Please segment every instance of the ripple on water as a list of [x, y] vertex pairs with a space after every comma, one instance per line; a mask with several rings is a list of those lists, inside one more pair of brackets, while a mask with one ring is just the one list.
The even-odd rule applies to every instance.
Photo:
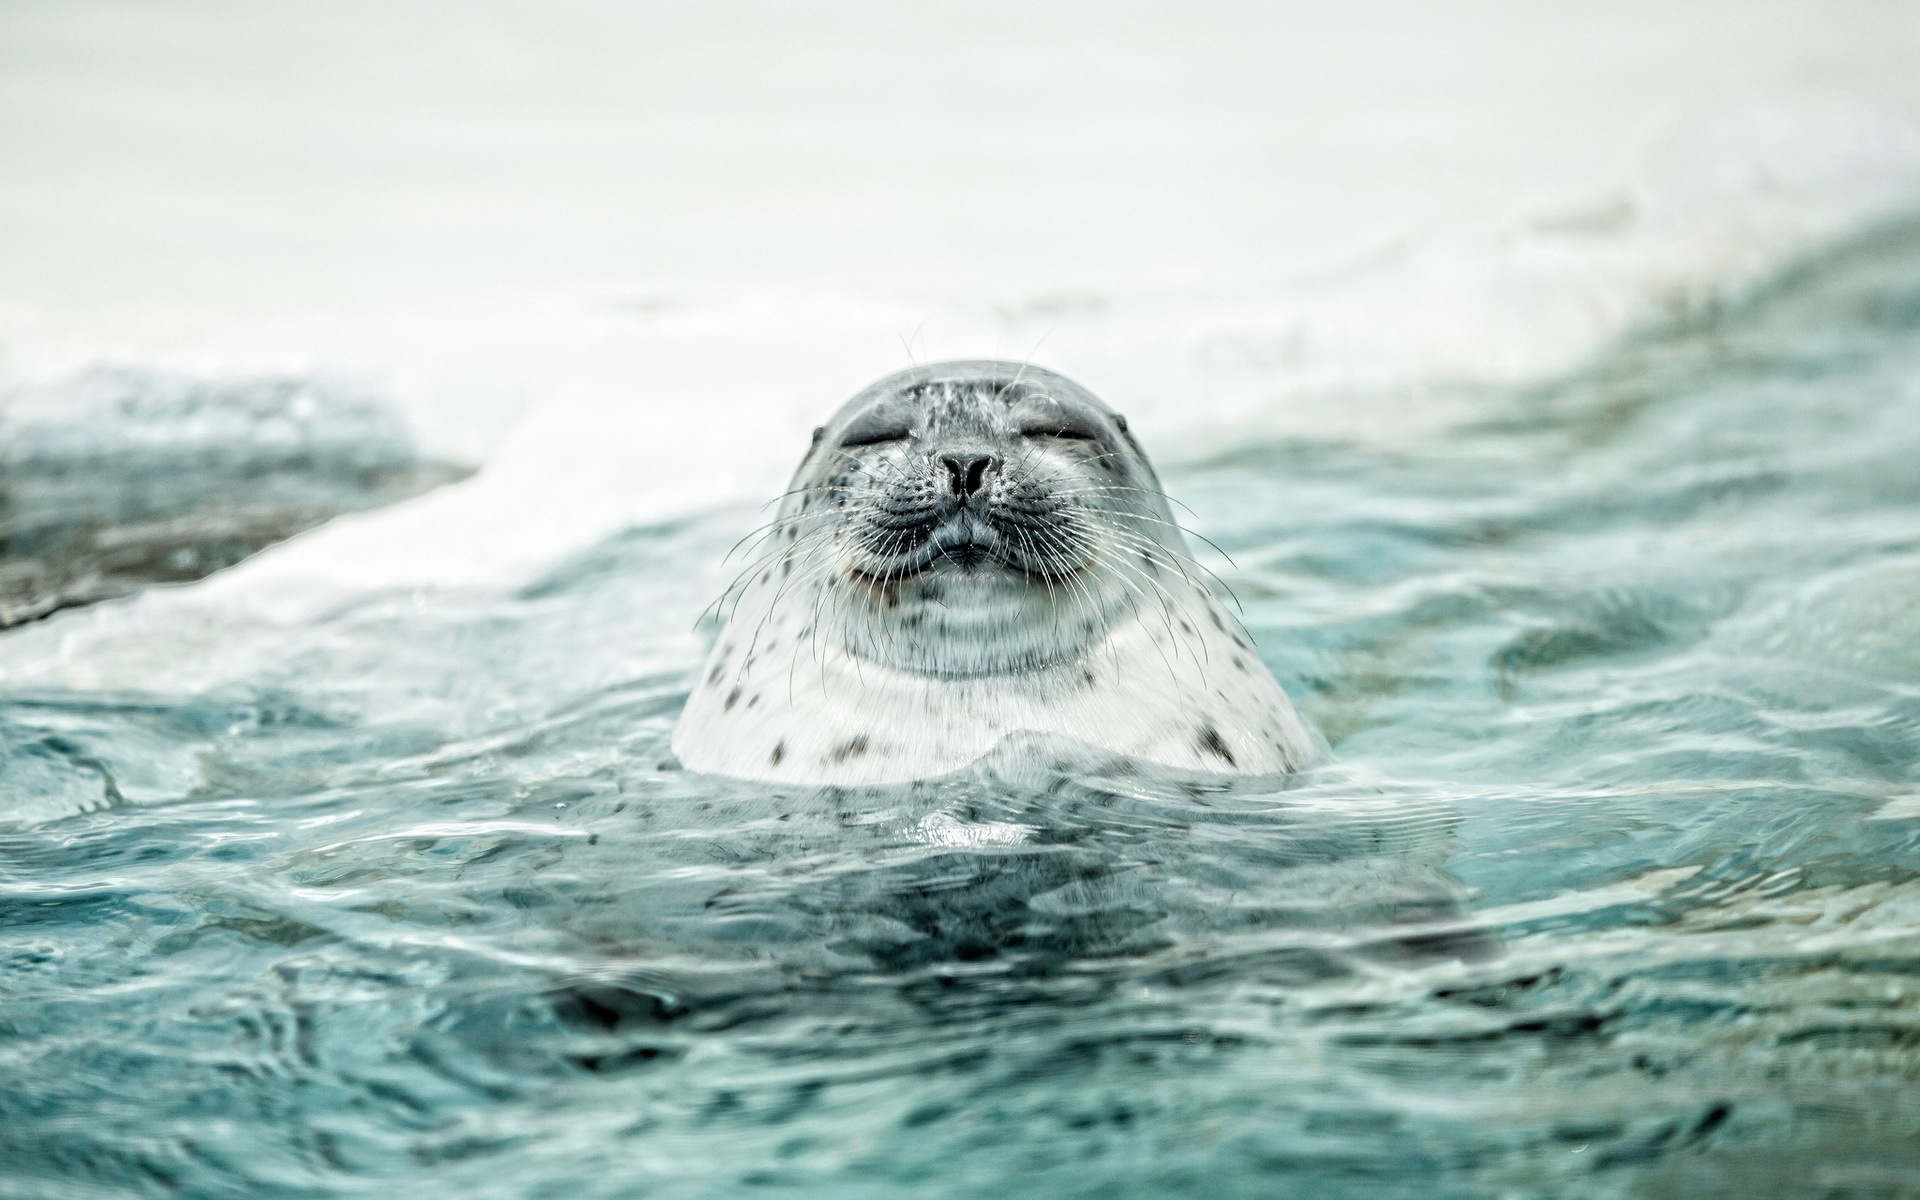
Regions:
[[[1741, 304], [1627, 341], [1578, 375], [1522, 393], [1485, 395], [1480, 419], [1417, 451], [1281, 443], [1168, 473], [1198, 524], [1242, 564], [1228, 572], [1267, 660], [1336, 745], [1337, 765], [1287, 782], [1200, 788], [1044, 747], [914, 787], [814, 792], [693, 777], [672, 768], [665, 741], [698, 649], [685, 635], [745, 514], [627, 532], [518, 593], [371, 601], [303, 626], [190, 626], [175, 610], [77, 614], [9, 635], [0, 738], [8, 827], [0, 835], [0, 1150], [11, 1195], [709, 1197], [718, 1195], [1639, 1197], [1920, 1195], [1920, 659], [1918, 344], [1911, 339], [1920, 233], [1895, 225], [1791, 270]], [[82, 658], [120, 691], [76, 690], [54, 666]]]

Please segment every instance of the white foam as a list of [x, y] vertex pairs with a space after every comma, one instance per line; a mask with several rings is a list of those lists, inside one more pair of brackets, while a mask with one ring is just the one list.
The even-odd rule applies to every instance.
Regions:
[[[986, 8], [902, 16], [860, 5], [851, 25], [762, 13], [795, 41], [747, 33], [702, 9], [676, 10], [671, 30], [704, 65], [628, 79], [603, 10], [566, 4], [548, 27], [421, 0], [403, 23], [470, 39], [516, 81], [502, 102], [483, 71], [455, 63], [444, 95], [419, 91], [402, 45], [369, 67], [395, 108], [375, 114], [318, 71], [262, 116], [324, 129], [323, 156], [399, 137], [500, 173], [462, 190], [435, 174], [427, 183], [450, 229], [434, 254], [350, 236], [310, 203], [294, 212], [339, 259], [271, 246], [286, 274], [272, 302], [210, 275], [169, 303], [148, 278], [80, 254], [71, 293], [37, 306], [16, 278], [0, 294], [0, 371], [38, 379], [110, 361], [208, 373], [300, 371], [362, 381], [404, 407], [430, 450], [487, 462], [475, 478], [389, 510], [339, 519], [191, 590], [192, 602], [291, 619], [367, 589], [493, 586], [514, 581], [627, 525], [777, 492], [813, 425], [850, 392], [914, 358], [1035, 355], [1124, 409], [1163, 463], [1277, 435], [1418, 438], [1456, 417], [1474, 389], [1563, 370], [1638, 321], [1738, 288], [1786, 257], [1909, 204], [1920, 192], [1920, 84], [1905, 66], [1916, 22], [1884, 5], [1789, 3], [1676, 6], [1375, 6], [1366, 20], [1325, 7], [1209, 5], [1182, 22], [1145, 8], [1037, 16]], [[262, 39], [300, 32], [318, 63], [344, 51], [314, 5], [288, 4], [284, 16], [230, 28], [192, 6], [163, 27], [206, 34], [188, 48], [213, 88], [261, 87], [236, 65]], [[302, 160], [259, 149], [262, 129], [224, 119], [169, 126], [183, 145], [258, 149], [261, 188], [308, 180]], [[406, 170], [355, 161], [346, 186], [370, 223], [390, 231], [412, 220]], [[76, 84], [30, 52], [72, 28], [42, 12], [25, 43], [27, 108], [78, 113]], [[74, 165], [132, 135], [108, 121], [50, 166], [0, 187], [0, 203], [66, 193]], [[74, 16], [128, 56], [162, 112], [190, 90], [127, 30]], [[236, 193], [220, 192], [183, 218], [230, 269], [243, 248], [211, 224]], [[77, 247], [91, 228], [125, 225], [118, 210], [40, 217]], [[628, 134], [660, 158], [595, 175], [591, 164]], [[503, 230], [529, 238], [534, 214], [558, 225], [544, 255], [499, 246]], [[756, 167], [782, 131], [799, 140], [799, 158]], [[552, 159], [557, 180], [530, 200], [521, 175]], [[644, 182], [658, 194], [625, 215], [606, 206]], [[401, 288], [378, 269], [382, 244], [412, 282]], [[119, 280], [135, 303], [87, 299]], [[748, 236], [765, 269], [734, 252]], [[838, 67], [816, 72], [801, 44]]]

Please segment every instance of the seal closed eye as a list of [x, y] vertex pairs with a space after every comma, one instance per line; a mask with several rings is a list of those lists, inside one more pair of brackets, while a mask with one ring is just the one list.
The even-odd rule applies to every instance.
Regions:
[[846, 785], [904, 781], [948, 773], [981, 757], [1011, 733], [1051, 734], [1160, 764], [1214, 773], [1277, 774], [1310, 762], [1320, 745], [1201, 577], [1148, 461], [1119, 415], [1060, 374], [1015, 363], [979, 360], [926, 365], [885, 378], [856, 395], [817, 432], [755, 562], [723, 600], [731, 610], [672, 737], [673, 751], [689, 769], [763, 780]]

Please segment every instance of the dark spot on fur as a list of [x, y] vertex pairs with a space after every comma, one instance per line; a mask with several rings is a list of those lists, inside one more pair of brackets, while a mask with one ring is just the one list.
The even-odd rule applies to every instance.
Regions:
[[824, 436], [826, 431], [825, 426], [821, 426], [814, 429], [811, 436], [811, 442], [816, 445]]
[[1184, 620], [1181, 620], [1177, 623], [1184, 634], [1193, 635], [1194, 631], [1190, 624]]
[[1249, 673], [1245, 659], [1239, 655], [1235, 655], [1232, 659], [1233, 666], [1239, 671], [1244, 674]]
[[1097, 685], [1097, 677], [1091, 672], [1083, 672], [1083, 678], [1086, 685], [1091, 688]]
[[760, 578], [760, 582], [764, 584], [770, 581], [771, 573], [770, 571], [764, 571]]
[[1217, 611], [1209, 609], [1209, 618], [1218, 630], [1222, 632], [1226, 632], [1226, 628]]
[[724, 704], [724, 711], [730, 711], [738, 701], [741, 695], [741, 688], [736, 685], [730, 692]]
[[1236, 765], [1236, 760], [1217, 730], [1211, 724], [1201, 726], [1198, 733], [1197, 744], [1200, 749], [1221, 759], [1230, 765]]
[[747, 707], [751, 708], [757, 705], [761, 698], [761, 693], [757, 693], [748, 699]]
[[779, 765], [785, 756], [786, 750], [784, 739], [776, 744], [769, 756], [769, 764], [775, 766]]
[[841, 763], [851, 758], [864, 754], [869, 748], [869, 740], [863, 733], [835, 747], [830, 754], [830, 760], [835, 763]]
[[723, 661], [715, 664], [708, 674], [707, 681], [708, 685], [713, 685], [717, 684], [724, 674], [725, 663]]

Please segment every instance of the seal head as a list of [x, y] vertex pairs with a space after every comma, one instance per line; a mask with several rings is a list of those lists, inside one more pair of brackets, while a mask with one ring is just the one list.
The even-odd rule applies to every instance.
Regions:
[[980, 757], [1010, 733], [1050, 734], [1159, 763], [1214, 772], [1270, 774], [1290, 770], [1313, 758], [1319, 745], [1201, 577], [1145, 455], [1120, 415], [1055, 372], [1015, 363], [983, 360], [931, 364], [885, 378], [851, 399], [815, 436], [752, 566], [722, 600], [728, 619], [674, 733], [673, 750], [690, 769], [761, 779], [828, 784], [888, 783], [947, 773]]

